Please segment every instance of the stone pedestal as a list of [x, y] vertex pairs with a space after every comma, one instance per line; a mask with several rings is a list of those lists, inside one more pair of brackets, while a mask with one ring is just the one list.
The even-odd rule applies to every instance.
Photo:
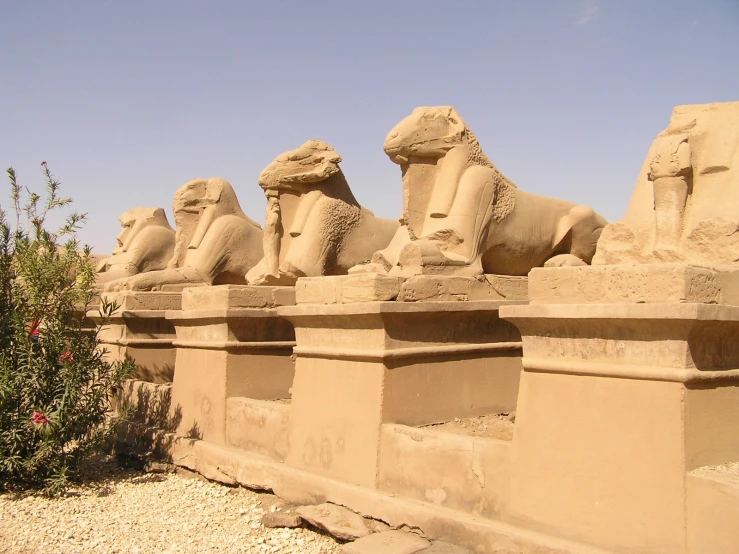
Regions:
[[290, 287], [263, 287], [223, 285], [185, 289], [182, 294], [182, 310], [166, 312], [167, 321], [175, 326], [177, 356], [172, 395], [172, 418], [178, 421], [177, 431], [180, 435], [203, 439], [219, 444], [226, 444], [227, 398], [244, 397], [259, 400], [271, 400], [289, 397], [294, 373], [292, 350], [295, 343], [292, 325], [277, 315], [275, 307], [294, 303], [294, 289]]
[[[356, 484], [377, 487], [380, 428], [383, 423], [399, 423], [412, 426], [489, 413], [507, 412], [515, 409], [520, 369], [521, 337], [513, 325], [499, 319], [498, 310], [505, 300], [404, 302], [396, 299], [409, 296], [403, 279], [372, 275], [300, 279], [297, 286], [297, 306], [278, 309], [278, 313], [294, 324], [296, 335], [296, 371], [292, 400], [286, 464]], [[438, 290], [447, 295], [450, 287], [440, 286]], [[425, 288], [424, 298], [433, 298]]]
[[529, 274], [531, 305], [501, 307], [501, 316], [517, 325], [523, 338], [524, 358], [512, 452], [509, 500], [505, 513], [512, 521], [617, 551], [686, 552], [687, 473], [697, 467], [739, 460], [739, 369], [739, 306], [728, 305], [736, 300], [734, 273], [682, 265], [655, 265], [535, 269]]
[[[175, 337], [174, 326], [165, 319], [165, 311], [179, 309], [181, 304], [181, 294], [177, 292], [126, 292], [100, 293], [111, 302], [116, 301], [120, 307], [101, 330], [99, 336], [110, 360], [131, 360], [137, 365], [131, 378], [154, 383], [166, 383], [172, 381], [175, 363], [175, 351], [172, 344]], [[90, 310], [86, 316], [96, 324], [100, 322], [100, 316], [98, 310]]]

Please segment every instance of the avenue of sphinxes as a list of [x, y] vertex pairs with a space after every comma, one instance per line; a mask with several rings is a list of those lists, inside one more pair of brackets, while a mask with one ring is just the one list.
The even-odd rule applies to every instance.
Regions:
[[[352, 191], [335, 147], [316, 139], [279, 155], [250, 183], [230, 183], [221, 178], [195, 179], [174, 192], [174, 232], [159, 208], [133, 208], [119, 217], [123, 228], [113, 254], [98, 265], [101, 293], [122, 306], [103, 334], [108, 357], [133, 359], [137, 370], [118, 400], [137, 409], [120, 445], [192, 470], [211, 480], [273, 492], [289, 505], [348, 510], [364, 524], [357, 537], [396, 528], [480, 553], [731, 553], [739, 543], [739, 237], [739, 102], [676, 107], [664, 132], [657, 129], [635, 186], [622, 184], [631, 201], [623, 219], [612, 223], [576, 200], [537, 196], [498, 169], [461, 115], [451, 106], [418, 107], [393, 127], [383, 143], [388, 162], [399, 165], [397, 188], [403, 192], [398, 221], [377, 218]], [[266, 196], [262, 226], [243, 213], [236, 196], [246, 186], [261, 188]]]

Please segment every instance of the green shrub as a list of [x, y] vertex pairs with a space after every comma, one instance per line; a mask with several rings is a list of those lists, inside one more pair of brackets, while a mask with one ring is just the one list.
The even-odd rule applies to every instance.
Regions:
[[[112, 412], [113, 395], [130, 370], [130, 363], [106, 362], [98, 336], [99, 328], [89, 324], [83, 315], [96, 303], [95, 274], [88, 246], [81, 250], [75, 235], [86, 216], [71, 212], [57, 232], [46, 230], [49, 215], [66, 212], [71, 200], [59, 196], [59, 185], [43, 161], [42, 166], [46, 188], [45, 198], [19, 186], [13, 168], [7, 170], [10, 179], [13, 223], [8, 220], [9, 213], [0, 209], [0, 486], [7, 489], [37, 487], [51, 494], [61, 492], [76, 475], [81, 462], [109, 442], [121, 419]], [[118, 307], [103, 300], [100, 309], [104, 321]]]

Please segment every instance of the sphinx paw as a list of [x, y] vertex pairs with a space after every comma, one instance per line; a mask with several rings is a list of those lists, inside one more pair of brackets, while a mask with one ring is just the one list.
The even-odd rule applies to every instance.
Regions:
[[549, 259], [544, 263], [544, 267], [571, 267], [584, 266], [589, 265], [578, 257], [571, 254], [560, 254], [553, 257]]

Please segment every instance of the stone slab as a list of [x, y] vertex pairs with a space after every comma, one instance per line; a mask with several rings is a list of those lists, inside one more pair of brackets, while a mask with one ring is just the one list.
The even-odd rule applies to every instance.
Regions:
[[360, 539], [352, 543], [344, 545], [342, 549], [342, 554], [413, 554], [422, 550], [430, 546], [429, 541], [415, 534], [397, 530], [392, 530], [382, 533], [373, 534]]
[[182, 294], [178, 292], [146, 291], [147, 292], [127, 291], [120, 292], [101, 292], [100, 296], [110, 301], [118, 301], [120, 308], [116, 315], [120, 315], [123, 311], [146, 310], [177, 310], [181, 309], [182, 301]]
[[240, 397], [227, 398], [226, 444], [249, 451], [265, 455], [277, 460], [284, 460], [287, 452], [287, 438], [289, 426], [290, 408], [289, 404], [276, 401], [266, 401]]
[[297, 513], [288, 513], [280, 511], [276, 511], [272, 512], [268, 512], [264, 513], [261, 519], [262, 525], [269, 528], [295, 528], [302, 525], [302, 519]]
[[363, 517], [341, 506], [328, 503], [324, 503], [316, 506], [304, 506], [298, 507], [295, 511], [299, 516], [312, 525], [324, 530], [336, 538], [344, 540], [355, 540], [370, 535], [371, 531], [366, 524]]
[[739, 305], [739, 270], [711, 268], [682, 264], [640, 265], [563, 267], [557, 268], [537, 268], [531, 271], [529, 277], [529, 295], [531, 304], [642, 303], [677, 302]]
[[234, 285], [222, 285], [209, 287], [197, 287], [185, 289], [182, 294], [182, 309], [186, 310], [246, 308], [266, 308], [291, 305], [295, 305], [295, 291], [294, 287], [279, 286], [281, 287]]
[[499, 515], [506, 499], [507, 486], [510, 475], [510, 442], [392, 424], [382, 425], [378, 484], [381, 490], [486, 517]]
[[296, 304], [345, 304], [361, 302], [388, 301], [397, 298], [404, 278], [373, 274], [357, 274], [355, 275], [322, 277], [314, 278], [300, 278], [296, 284]]
[[296, 285], [296, 304], [345, 304], [382, 301], [415, 302], [434, 302], [492, 300], [527, 300], [527, 277], [488, 275], [477, 277], [427, 275], [416, 275], [409, 278], [376, 274], [351, 274], [353, 275], [315, 278], [301, 278]]
[[402, 285], [397, 300], [401, 302], [444, 301], [508, 300], [527, 300], [527, 277], [488, 275], [477, 277], [447, 276], [418, 275], [407, 278]]
[[739, 345], [735, 338], [739, 333], [739, 307], [714, 304], [673, 302], [656, 305], [643, 303], [590, 304], [532, 304], [524, 306], [501, 306], [500, 317], [515, 324], [522, 333], [525, 355], [523, 361], [525, 369], [544, 370], [548, 367], [560, 372], [582, 372], [612, 374], [617, 371], [626, 376], [656, 379], [695, 380], [736, 379], [736, 369], [739, 365]]

